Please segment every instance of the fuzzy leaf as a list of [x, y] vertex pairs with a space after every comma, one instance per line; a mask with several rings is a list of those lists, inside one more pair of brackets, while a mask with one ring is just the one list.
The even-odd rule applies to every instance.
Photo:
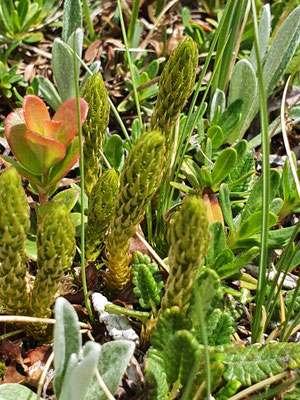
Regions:
[[230, 83], [228, 102], [228, 104], [231, 104], [238, 99], [242, 99], [243, 105], [241, 111], [241, 118], [239, 122], [231, 133], [227, 138], [227, 142], [231, 144], [235, 142], [237, 138], [242, 138], [251, 121], [253, 117], [248, 119], [248, 115], [250, 111], [255, 107], [255, 99], [257, 96], [257, 80], [255, 72], [253, 66], [246, 60], [241, 60], [234, 67]]
[[233, 221], [232, 212], [230, 200], [230, 194], [227, 183], [223, 183], [220, 187], [219, 194], [219, 200], [223, 215], [224, 219], [230, 230], [230, 231], [234, 231], [234, 226]]
[[[256, 212], [255, 212], [242, 222], [239, 229], [237, 233], [237, 240], [245, 239], [246, 238], [252, 236], [257, 233], [261, 231], [262, 221], [262, 211], [258, 211]], [[278, 217], [274, 214], [269, 212], [268, 225], [270, 227], [274, 226], [277, 222], [278, 221]]]
[[[121, 340], [119, 341], [114, 341], [104, 344], [101, 348], [98, 363], [98, 369], [101, 376], [110, 392], [114, 395], [120, 384], [135, 347], [134, 343], [130, 341]], [[99, 386], [98, 382], [94, 377], [86, 394], [85, 400], [106, 400], [107, 398]]]
[[36, 393], [32, 392], [29, 388], [20, 384], [9, 383], [7, 384], [2, 384], [0, 387], [0, 400], [14, 400], [18, 399], [27, 400], [35, 400], [36, 398]]
[[[258, 36], [259, 50], [260, 59], [263, 61], [268, 48], [269, 41], [271, 29], [271, 19], [270, 6], [271, 5], [267, 4], [263, 7], [263, 9], [261, 17], [259, 24]], [[257, 63], [254, 43], [253, 46], [251, 50], [249, 61], [250, 61], [255, 71], [257, 70]]]
[[246, 347], [236, 346], [226, 351], [224, 363], [225, 368], [224, 377], [228, 382], [236, 379], [241, 382], [243, 386], [251, 386], [251, 385], [269, 377], [289, 370], [298, 368], [300, 365], [300, 345], [295, 343], [284, 343], [279, 342], [261, 346], [251, 345]]
[[72, 306], [63, 298], [58, 298], [55, 305], [55, 314], [56, 322], [54, 330], [54, 349], [55, 355], [54, 360], [55, 372], [54, 385], [56, 397], [59, 398], [62, 389], [64, 377], [69, 361], [71, 354], [75, 354], [78, 355], [81, 348], [81, 336], [79, 333], [78, 317]]
[[207, 137], [209, 137], [211, 139], [212, 143], [212, 149], [215, 150], [219, 148], [223, 141], [224, 136], [223, 133], [222, 129], [217, 125], [211, 125], [207, 132]]
[[79, 0], [65, 0], [64, 4], [63, 13], [63, 19], [62, 40], [65, 42], [67, 42], [69, 38], [76, 29], [82, 27], [82, 18], [81, 1]]

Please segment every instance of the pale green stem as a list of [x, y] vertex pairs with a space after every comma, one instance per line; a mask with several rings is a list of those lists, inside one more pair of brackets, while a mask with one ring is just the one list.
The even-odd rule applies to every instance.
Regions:
[[266, 273], [268, 257], [268, 222], [269, 214], [270, 192], [270, 170], [269, 155], [270, 151], [269, 147], [268, 126], [268, 117], [266, 92], [264, 86], [262, 65], [259, 52], [258, 28], [255, 4], [254, 0], [252, 0], [253, 23], [254, 27], [254, 42], [257, 61], [257, 72], [259, 87], [260, 109], [261, 130], [262, 138], [262, 151], [263, 157], [262, 168], [263, 190], [262, 196], [263, 200], [262, 209], [262, 223], [261, 246], [261, 250], [258, 274], [258, 286], [256, 294], [256, 304], [252, 332], [252, 343], [256, 343], [257, 341], [261, 341], [263, 330], [260, 323], [262, 314], [262, 309], [265, 296], [267, 282], [266, 281]]
[[[82, 280], [82, 284], [84, 296], [85, 305], [87, 309], [90, 319], [93, 324], [94, 320], [93, 315], [91, 308], [89, 300], [89, 295], [87, 290], [86, 275], [85, 266], [86, 268], [85, 259], [85, 243], [84, 208], [84, 160], [82, 138], [81, 113], [80, 109], [78, 80], [76, 79], [75, 80], [76, 103], [77, 109], [78, 135], [79, 139], [80, 159], [79, 158], [80, 176], [80, 185], [81, 189], [80, 193], [81, 203], [81, 260]], [[77, 61], [75, 55], [77, 53], [73, 50], [74, 69], [74, 73], [75, 77], [79, 76], [78, 75], [77, 68]], [[74, 42], [73, 44], [75, 49], [75, 34], [74, 37]]]
[[126, 54], [129, 66], [131, 76], [135, 102], [139, 121], [141, 129], [143, 129], [143, 126], [141, 114], [137, 88], [133, 71], [133, 67], [132, 62], [130, 55], [125, 26], [122, 11], [120, 0], [117, 0], [117, 4], [119, 12], [119, 15], [122, 33], [124, 43], [126, 51]]

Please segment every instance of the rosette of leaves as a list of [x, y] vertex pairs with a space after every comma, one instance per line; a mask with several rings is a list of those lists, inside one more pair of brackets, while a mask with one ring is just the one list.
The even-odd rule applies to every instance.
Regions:
[[90, 196], [93, 187], [99, 179], [101, 172], [101, 157], [98, 149], [103, 149], [105, 131], [108, 125], [110, 108], [108, 101], [108, 94], [104, 84], [100, 71], [89, 78], [84, 86], [81, 94], [88, 104], [88, 112], [86, 120], [83, 126], [83, 130], [85, 138], [84, 155], [85, 188], [86, 195]]
[[175, 214], [174, 219], [171, 223], [168, 234], [169, 250], [169, 259], [170, 271], [166, 286], [166, 290], [162, 302], [162, 311], [175, 305], [186, 312], [189, 306], [192, 293], [192, 288], [201, 266], [202, 260], [206, 253], [209, 245], [210, 236], [208, 223], [205, 206], [200, 198], [194, 197], [184, 199], [181, 209]]
[[[49, 317], [51, 313], [50, 307], [59, 288], [60, 281], [63, 276], [65, 271], [71, 266], [75, 252], [76, 245], [75, 240], [75, 228], [72, 220], [65, 206], [59, 205], [50, 209], [49, 213], [44, 217], [38, 229], [37, 236], [37, 260], [38, 272], [35, 279], [30, 304], [31, 314], [40, 317]], [[42, 325], [35, 325], [29, 328], [32, 334], [42, 338], [44, 333], [45, 327]]]
[[26, 314], [28, 309], [29, 300], [27, 291], [26, 280], [26, 276], [27, 270], [25, 258], [25, 241], [30, 225], [30, 212], [25, 193], [19, 175], [15, 169], [11, 168], [2, 172], [0, 176], [0, 212], [1, 216], [0, 221], [0, 299], [6, 314]]
[[196, 76], [196, 71], [198, 63], [198, 51], [196, 43], [190, 38], [186, 38], [176, 47], [169, 58], [160, 77], [157, 101], [151, 119], [150, 126], [151, 130], [159, 128], [164, 134], [166, 138], [166, 144], [167, 150], [169, 149], [173, 128], [184, 106], [186, 101], [190, 96], [194, 89], [194, 85]]
[[88, 259], [95, 260], [102, 251], [102, 245], [105, 234], [110, 224], [118, 191], [118, 175], [114, 169], [109, 169], [103, 173], [96, 184], [93, 188], [90, 195], [88, 207], [88, 221], [86, 233], [86, 258]]
[[129, 265], [130, 261], [129, 246], [129, 241], [135, 231], [137, 225], [142, 218], [148, 203], [160, 184], [163, 170], [164, 157], [165, 151], [165, 140], [159, 131], [153, 131], [143, 135], [134, 145], [127, 158], [122, 172], [120, 178], [120, 183], [119, 194], [117, 199], [111, 224], [111, 231], [107, 238], [106, 247], [106, 258], [105, 263], [108, 269], [105, 275], [106, 282], [110, 290], [114, 291], [122, 289], [129, 279], [130, 270]]
[[151, 308], [155, 316], [157, 311], [156, 306], [160, 304], [162, 287], [163, 287], [163, 281], [156, 263], [151, 263], [151, 259], [148, 255], [144, 254], [139, 251], [136, 251], [133, 256], [132, 263], [132, 270], [131, 272], [133, 276], [132, 282], [135, 287], [133, 290], [135, 296], [139, 298], [139, 303], [142, 308], [147, 309]]

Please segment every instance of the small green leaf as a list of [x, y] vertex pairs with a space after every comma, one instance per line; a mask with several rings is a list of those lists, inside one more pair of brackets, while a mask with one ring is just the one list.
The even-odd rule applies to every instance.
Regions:
[[36, 238], [28, 237], [26, 238], [25, 247], [25, 253], [27, 257], [34, 261], [37, 261], [37, 249]]
[[[240, 227], [237, 233], [237, 240], [247, 238], [261, 231], [262, 219], [262, 211], [259, 211], [255, 212], [242, 222]], [[278, 221], [278, 217], [274, 214], [269, 212], [269, 216], [268, 225], [270, 227], [274, 226], [277, 222]]]
[[57, 110], [62, 103], [62, 101], [57, 91], [52, 83], [49, 79], [42, 76], [38, 76], [39, 88], [40, 91], [43, 96], [48, 104], [55, 110]]
[[223, 133], [224, 140], [228, 139], [227, 138], [235, 128], [239, 122], [241, 118], [241, 114], [243, 109], [243, 103], [242, 99], [236, 99], [235, 101], [228, 105], [228, 106], [225, 110], [221, 115], [219, 119], [218, 124], [221, 128]]
[[52, 201], [57, 202], [60, 204], [64, 204], [69, 212], [72, 210], [76, 203], [79, 197], [80, 192], [78, 190], [72, 189], [66, 189], [68, 190], [64, 190], [55, 195], [52, 199]]
[[217, 88], [213, 95], [210, 107], [209, 118], [210, 122], [214, 121], [214, 123], [218, 123], [219, 115], [222, 114], [225, 108], [225, 93], [221, 90]]
[[211, 237], [210, 246], [207, 253], [206, 258], [206, 265], [210, 268], [214, 269], [214, 264], [217, 256], [226, 248], [227, 248], [225, 231], [224, 230], [223, 225], [219, 222], [214, 222], [210, 227], [210, 231], [212, 235]]
[[104, 153], [112, 167], [116, 170], [119, 171], [121, 170], [124, 164], [124, 159], [125, 159], [123, 142], [120, 136], [115, 134], [110, 137], [105, 144], [104, 149]]
[[[271, 21], [270, 4], [266, 4], [263, 8], [263, 9], [259, 25], [258, 38], [260, 59], [263, 61], [268, 48], [269, 41], [271, 29]], [[257, 70], [257, 63], [254, 43], [251, 50], [249, 61], [251, 62], [251, 63], [255, 71]]]
[[147, 67], [146, 72], [151, 80], [155, 78], [157, 76], [159, 68], [159, 62], [157, 60], [153, 60]]
[[150, 350], [147, 355], [145, 368], [146, 374], [146, 381], [149, 382], [152, 388], [149, 394], [149, 400], [167, 400], [168, 388], [167, 380], [164, 366], [153, 357], [150, 356]]
[[237, 159], [237, 153], [234, 149], [230, 148], [225, 148], [219, 155], [214, 165], [212, 172], [212, 177], [213, 189], [216, 189], [223, 180], [229, 175], [235, 164]]
[[211, 139], [212, 143], [212, 149], [215, 150], [219, 148], [223, 141], [224, 136], [223, 135], [222, 129], [217, 125], [213, 125], [208, 129], [207, 133], [207, 137], [208, 137]]
[[222, 211], [224, 219], [230, 230], [232, 232], [234, 231], [234, 227], [230, 199], [230, 193], [228, 187], [226, 183], [222, 183], [220, 187], [219, 194], [219, 201]]
[[260, 247], [253, 247], [251, 248], [245, 252], [240, 254], [231, 262], [224, 265], [217, 269], [217, 272], [220, 277], [220, 279], [224, 279], [235, 274], [236, 273], [247, 264], [251, 262], [255, 257], [259, 255], [260, 251]]

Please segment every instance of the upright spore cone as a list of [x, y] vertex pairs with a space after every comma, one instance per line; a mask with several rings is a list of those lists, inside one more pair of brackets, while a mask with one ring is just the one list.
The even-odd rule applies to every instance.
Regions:
[[108, 94], [103, 81], [101, 73], [99, 71], [88, 79], [82, 91], [82, 97], [87, 101], [89, 108], [87, 117], [83, 127], [84, 137], [85, 135], [84, 156], [85, 182], [85, 190], [88, 196], [89, 196], [93, 187], [100, 177], [101, 171], [101, 163], [100, 165], [101, 156], [98, 149], [103, 149], [104, 138], [105, 131], [108, 125], [110, 108], [108, 101]]
[[103, 239], [111, 221], [118, 192], [118, 173], [113, 169], [109, 169], [103, 173], [96, 184], [93, 188], [90, 196], [88, 208], [88, 221], [86, 233], [86, 259], [95, 260], [102, 250]]
[[190, 38], [186, 38], [175, 48], [168, 60], [161, 75], [159, 83], [159, 88], [157, 100], [151, 119], [150, 128], [155, 129], [159, 128], [166, 137], [167, 150], [172, 134], [172, 130], [187, 100], [193, 91], [196, 75], [196, 71], [198, 63], [198, 51], [196, 43]]
[[58, 289], [60, 280], [67, 269], [71, 266], [75, 252], [75, 230], [73, 222], [65, 206], [59, 205], [48, 213], [42, 221], [39, 227], [37, 235], [37, 241], [38, 253], [37, 258], [38, 272], [35, 281], [31, 301], [31, 310], [34, 315], [41, 317], [48, 317], [50, 314], [50, 308], [54, 297]]
[[173, 306], [177, 306], [184, 311], [188, 309], [191, 297], [193, 284], [198, 275], [202, 259], [205, 255], [208, 249], [210, 237], [209, 232], [209, 225], [206, 214], [206, 209], [201, 198], [190, 197], [185, 199], [181, 208], [175, 215], [174, 219], [171, 224], [168, 235], [169, 249], [169, 259], [170, 271], [166, 286], [166, 291], [162, 301], [162, 310]]
[[135, 231], [137, 225], [142, 218], [148, 203], [160, 184], [162, 175], [165, 150], [165, 140], [158, 130], [143, 134], [143, 135], [134, 145], [127, 158], [120, 179], [120, 185], [118, 198], [116, 202], [114, 213], [111, 225], [111, 231], [108, 237], [106, 245], [106, 263], [108, 271], [105, 277], [108, 287], [113, 291], [122, 289], [129, 279], [130, 270], [128, 266], [130, 261], [129, 248], [129, 241]]
[[25, 193], [19, 175], [15, 169], [11, 168], [0, 174], [0, 276], [0, 300], [7, 314], [26, 314], [28, 309], [28, 296], [26, 284], [26, 275], [27, 269], [25, 259], [25, 245], [26, 235], [30, 226], [30, 212]]

